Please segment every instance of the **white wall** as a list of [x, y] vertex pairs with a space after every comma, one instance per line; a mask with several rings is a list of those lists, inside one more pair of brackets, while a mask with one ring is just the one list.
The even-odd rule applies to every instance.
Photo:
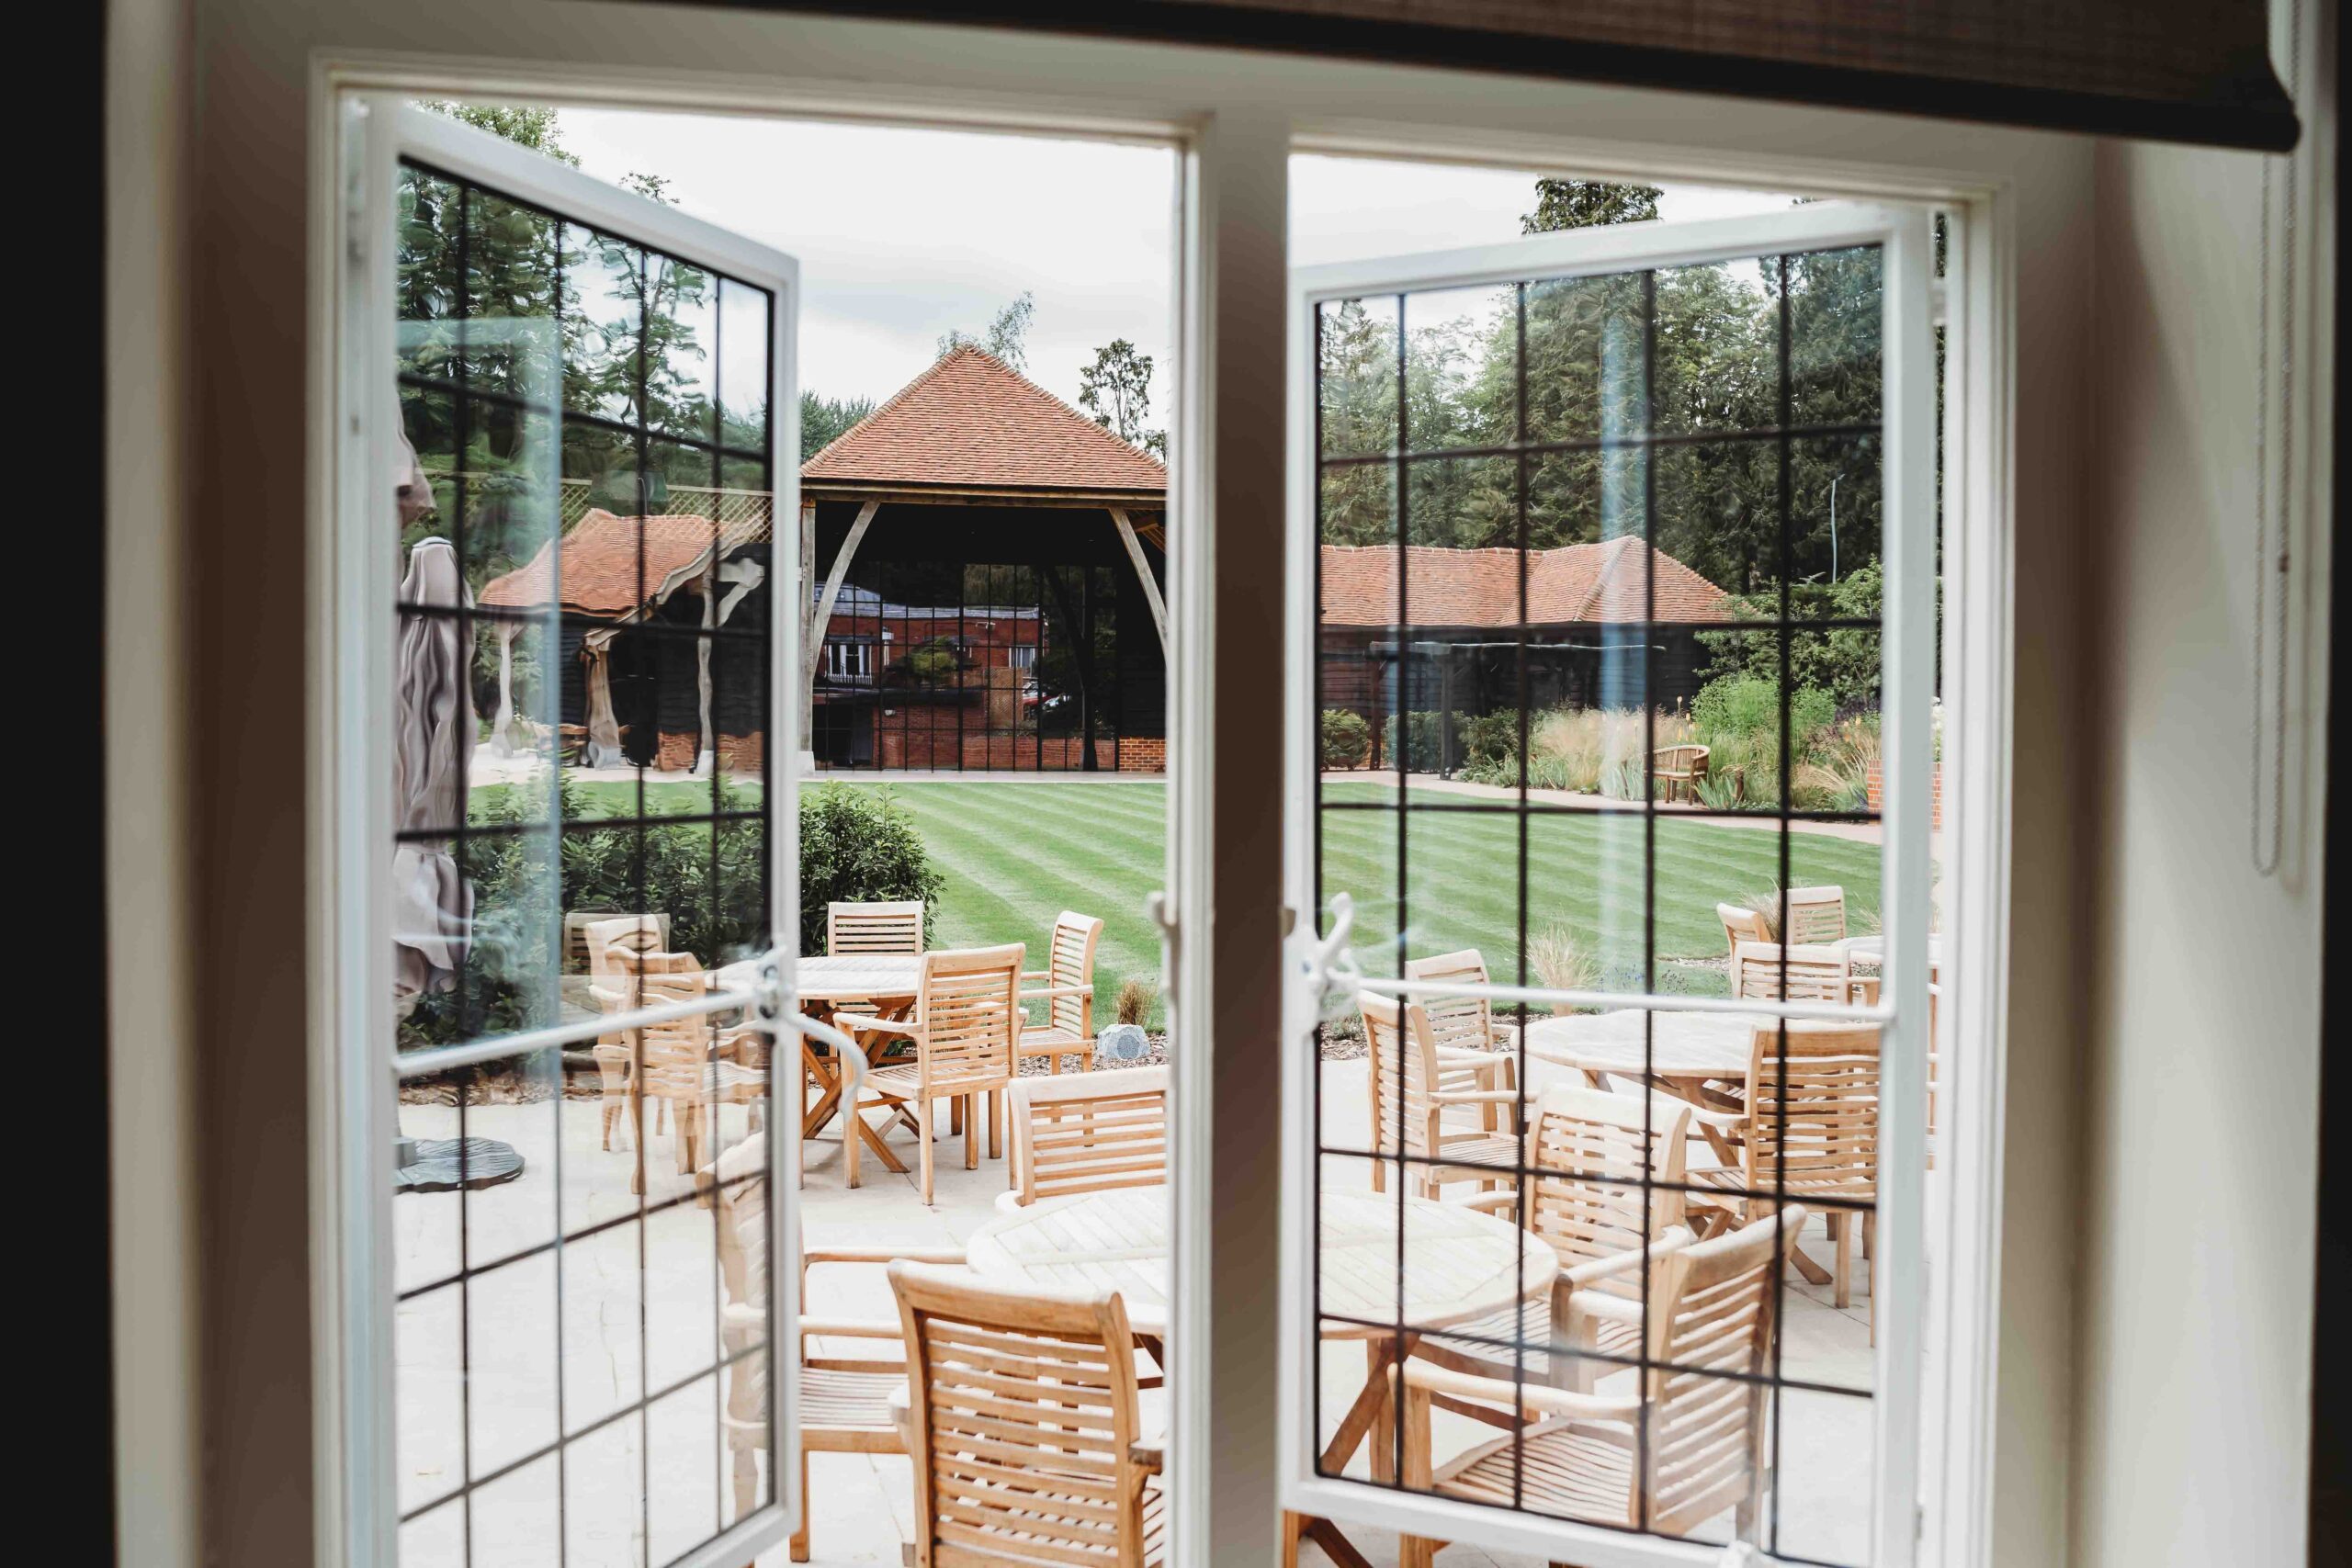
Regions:
[[[2320, 823], [2290, 824], [2285, 862], [2275, 880], [2256, 874], [2249, 855], [2251, 674], [2260, 174], [2252, 155], [2109, 146], [2098, 159], [2097, 344], [2092, 391], [2103, 458], [2095, 488], [2099, 626], [2084, 675], [2095, 689], [2091, 722], [2078, 742], [2100, 761], [2085, 818], [2099, 854], [2085, 1099], [2073, 1560], [2087, 1568], [2303, 1562], [2317, 1129], [2314, 1119], [2321, 925]], [[2323, 683], [2328, 564], [2322, 536], [2299, 540], [2304, 671]], [[2290, 717], [2303, 745], [2295, 797], [2318, 800], [2325, 694], [2314, 683]], [[2324, 364], [2301, 366], [2306, 392], [2324, 390]]]

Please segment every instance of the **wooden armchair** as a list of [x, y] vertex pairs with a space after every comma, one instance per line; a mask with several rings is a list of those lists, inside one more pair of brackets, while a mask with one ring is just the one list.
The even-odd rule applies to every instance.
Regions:
[[1023, 1026], [1016, 1049], [1017, 1057], [1046, 1056], [1051, 1073], [1060, 1073], [1063, 1055], [1078, 1055], [1081, 1071], [1091, 1067], [1095, 1046], [1092, 1009], [1094, 960], [1104, 921], [1065, 910], [1058, 915], [1051, 933], [1046, 969], [1022, 974], [1022, 983], [1043, 982], [1019, 994], [1023, 1004], [1042, 1000], [1047, 1004], [1046, 1021], [1041, 1027]]
[[[1420, 1003], [1429, 1017], [1440, 1059], [1442, 1089], [1509, 1089], [1516, 1085], [1518, 1023], [1496, 1019], [1490, 1003], [1484, 998], [1428, 998]], [[1474, 949], [1407, 960], [1403, 973], [1406, 979], [1486, 985], [1490, 979], [1481, 953]], [[1495, 1101], [1479, 1106], [1479, 1123], [1489, 1131], [1499, 1130], [1505, 1119]]]
[[1708, 776], [1710, 749], [1703, 745], [1685, 743], [1658, 748], [1653, 753], [1653, 780], [1663, 787], [1663, 798], [1670, 803], [1679, 797], [1686, 801], [1695, 799], [1697, 784]]
[[[752, 1029], [720, 1030], [711, 1016], [665, 1021], [631, 1031], [629, 1101], [636, 1147], [630, 1190], [640, 1194], [645, 1190], [644, 1101], [675, 1106], [677, 1169], [684, 1174], [708, 1161], [718, 1133], [718, 1107], [729, 1103], [747, 1105], [752, 1127], [760, 1125], [759, 1110], [767, 1095], [767, 1072], [738, 1060], [747, 1038], [758, 1038]], [[623, 953], [619, 960], [635, 983], [634, 993], [647, 1007], [698, 998], [710, 988], [711, 978], [688, 954]]]
[[905, 1420], [914, 1467], [915, 1568], [1018, 1568], [1029, 1564], [1100, 1563], [1104, 1568], [1144, 1568], [1165, 1561], [1159, 1452], [1139, 1431], [1135, 1348], [1122, 1299], [1115, 1293], [1006, 1292], [965, 1276], [899, 1262], [890, 1268], [910, 1373]]
[[[1737, 1168], [1698, 1173], [1698, 1179], [1755, 1195], [1784, 1191], [1792, 1200], [1840, 1200], [1839, 1206], [1821, 1205], [1837, 1256], [1834, 1272], [1824, 1272], [1790, 1242], [1791, 1260], [1817, 1283], [1834, 1280], [1836, 1306], [1849, 1305], [1851, 1258], [1858, 1232], [1871, 1229], [1866, 1206], [1874, 1202], [1881, 1032], [1879, 1026], [1792, 1021], [1782, 1026], [1759, 1027], [1754, 1034], [1746, 1090], [1748, 1114], [1741, 1129]], [[1733, 1209], [1744, 1218], [1754, 1218], [1772, 1201], [1765, 1196], [1733, 1200]]]
[[[1405, 1487], [1476, 1502], [1669, 1535], [1686, 1535], [1731, 1510], [1738, 1537], [1752, 1540], [1762, 1499], [1770, 1483], [1769, 1436], [1770, 1393], [1761, 1377], [1771, 1369], [1779, 1253], [1802, 1224], [1804, 1211], [1794, 1206], [1729, 1235], [1666, 1251], [1653, 1258], [1647, 1358], [1634, 1392], [1606, 1395], [1468, 1375], [1418, 1359], [1401, 1367]], [[1487, 1405], [1490, 1420], [1513, 1429], [1438, 1464], [1431, 1450], [1431, 1408], [1463, 1409]], [[1443, 1543], [1408, 1537], [1400, 1542], [1400, 1568], [1427, 1568]]]
[[[809, 1452], [895, 1453], [906, 1451], [891, 1404], [905, 1394], [907, 1377], [901, 1325], [896, 1319], [812, 1318], [808, 1313], [808, 1279], [812, 1265], [884, 1267], [899, 1258], [938, 1264], [961, 1264], [962, 1249], [892, 1247], [807, 1248], [799, 1259], [800, 1357], [797, 1369], [801, 1495], [808, 1498]], [[697, 1174], [704, 1202], [718, 1209], [718, 1255], [726, 1297], [721, 1312], [723, 1348], [730, 1359], [721, 1425], [732, 1461], [733, 1524], [759, 1506], [757, 1453], [771, 1444], [766, 1343], [770, 1337], [766, 1144], [754, 1138], [734, 1145]], [[873, 1354], [862, 1357], [821, 1353], [819, 1341], [872, 1342]], [[804, 1509], [802, 1528], [790, 1540], [791, 1561], [809, 1561], [808, 1520]]]
[[[681, 973], [699, 968], [699, 960], [690, 953], [666, 952], [671, 919], [665, 914], [602, 917], [579, 926], [579, 936], [588, 973], [587, 988], [590, 1003], [605, 1012], [616, 1012], [639, 1005], [637, 976], [642, 973]], [[634, 1052], [625, 1033], [602, 1034], [590, 1050], [599, 1070], [603, 1096], [601, 1134], [603, 1150], [611, 1152], [613, 1127], [633, 1110], [630, 1093], [634, 1077]], [[666, 1102], [657, 1102], [657, 1132], [666, 1126]], [[567, 942], [572, 928], [567, 919]]]
[[1445, 1181], [1477, 1180], [1484, 1190], [1514, 1184], [1513, 1175], [1466, 1168], [1472, 1165], [1516, 1167], [1521, 1145], [1515, 1128], [1498, 1131], [1485, 1126], [1449, 1130], [1442, 1124], [1445, 1110], [1462, 1107], [1516, 1107], [1516, 1089], [1446, 1089], [1442, 1082], [1443, 1066], [1426, 1010], [1419, 1002], [1403, 1005], [1366, 993], [1359, 1001], [1367, 1043], [1374, 1190], [1385, 1190], [1387, 1163], [1402, 1156], [1418, 1163], [1408, 1168], [1408, 1182], [1418, 1182], [1420, 1195], [1435, 1199]]
[[1816, 1000], [1844, 1004], [1874, 1002], [1879, 991], [1878, 976], [1854, 974], [1849, 954], [1844, 948], [1822, 944], [1788, 944], [1740, 941], [1733, 949], [1729, 977], [1732, 995], [1739, 998], [1781, 1000]]
[[1016, 1080], [1010, 1088], [1010, 1190], [998, 1199], [999, 1208], [1023, 1208], [1043, 1199], [1121, 1188], [1165, 1184], [1168, 1160], [1167, 1069], [1159, 1066]]
[[[1584, 1390], [1611, 1369], [1589, 1354], [1632, 1360], [1641, 1347], [1644, 1250], [1654, 1260], [1692, 1239], [1683, 1225], [1687, 1157], [1693, 1107], [1663, 1093], [1642, 1097], [1559, 1084], [1544, 1090], [1530, 1127], [1525, 1226], [1553, 1247], [1562, 1266], [1548, 1303], [1526, 1303], [1452, 1332], [1423, 1337], [1416, 1353], [1458, 1371], [1511, 1380], [1517, 1373], [1512, 1343], [1530, 1347], [1523, 1362], [1527, 1379]], [[1516, 1192], [1496, 1190], [1455, 1201], [1509, 1216], [1521, 1201]], [[1644, 1176], [1655, 1183], [1645, 1202]]]
[[[853, 1120], [861, 1113], [863, 1096], [896, 1109], [911, 1106], [918, 1131], [921, 1191], [926, 1205], [933, 1201], [935, 1124], [933, 1107], [940, 1100], [964, 1101], [966, 1168], [977, 1168], [976, 1130], [982, 1097], [987, 1097], [990, 1156], [1000, 1152], [1001, 1094], [1011, 1084], [1020, 1025], [1018, 989], [1025, 946], [1017, 943], [989, 948], [933, 952], [922, 955], [914, 1014], [904, 1021], [837, 1011], [835, 1026], [860, 1035], [895, 1035], [907, 1041], [913, 1057], [872, 1070], [843, 1112]], [[848, 1186], [859, 1185], [859, 1144], [854, 1126], [844, 1134]]]

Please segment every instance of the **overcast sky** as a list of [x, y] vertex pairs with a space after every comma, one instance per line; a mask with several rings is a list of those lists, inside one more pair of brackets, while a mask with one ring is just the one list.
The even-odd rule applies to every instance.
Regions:
[[[1062, 398], [1076, 402], [1080, 371], [1101, 345], [1125, 336], [1157, 362], [1151, 423], [1163, 425], [1167, 412], [1174, 159], [1166, 150], [1101, 143], [845, 125], [574, 108], [560, 112], [560, 137], [591, 174], [612, 180], [632, 172], [662, 175], [684, 209], [799, 257], [804, 286], [801, 384], [828, 395], [886, 398], [932, 363], [939, 335], [955, 328], [976, 333], [1024, 288], [1035, 295], [1026, 373]], [[1300, 156], [1292, 166], [1292, 243], [1300, 265], [1490, 243], [1518, 236], [1520, 217], [1535, 204], [1532, 173]], [[1784, 208], [1787, 197], [1668, 186], [1662, 215], [1675, 219]]]

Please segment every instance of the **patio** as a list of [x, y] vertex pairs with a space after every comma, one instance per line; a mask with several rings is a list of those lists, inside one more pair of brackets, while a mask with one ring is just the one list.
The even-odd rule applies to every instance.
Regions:
[[[560, 1422], [572, 1432], [634, 1398], [644, 1376], [659, 1390], [710, 1359], [720, 1300], [712, 1221], [671, 1158], [673, 1135], [655, 1132], [649, 1152], [641, 1235], [623, 1129], [605, 1152], [596, 1097], [469, 1106], [466, 1133], [510, 1141], [527, 1161], [522, 1179], [472, 1193], [405, 1196], [398, 1204], [397, 1270], [403, 1292], [455, 1271], [460, 1237], [476, 1259], [525, 1251], [550, 1241], [559, 1204], [567, 1232], [610, 1221], [610, 1228], [562, 1249], [560, 1296], [552, 1251], [475, 1279], [469, 1335], [458, 1335], [456, 1286], [403, 1300], [399, 1310], [401, 1508], [413, 1512], [460, 1475], [469, 1439], [476, 1475], [544, 1445]], [[655, 1402], [647, 1441], [628, 1419], [567, 1449], [560, 1480], [552, 1455], [477, 1492], [471, 1525], [477, 1551], [491, 1548], [501, 1563], [555, 1565], [560, 1538], [574, 1565], [662, 1561], [729, 1517], [727, 1461], [717, 1450], [716, 1388], [707, 1376]], [[846, 1189], [838, 1119], [808, 1147], [802, 1211], [805, 1246], [961, 1247], [993, 1219], [1007, 1179], [1001, 1159], [964, 1169], [958, 1138], [941, 1143], [933, 1205], [922, 1204], [911, 1172], [895, 1175], [869, 1157], [858, 1190]], [[1870, 1517], [1870, 1405], [1864, 1399], [1789, 1393], [1780, 1440], [1781, 1540], [1790, 1553], [1846, 1562], [1866, 1556]], [[820, 1564], [897, 1563], [913, 1531], [911, 1468], [899, 1454], [819, 1454], [811, 1459], [811, 1561]], [[1782, 1308], [1784, 1377], [1865, 1388], [1872, 1372], [1866, 1269], [1847, 1310], [1792, 1270]], [[825, 1317], [892, 1318], [896, 1309], [878, 1269], [820, 1266], [809, 1273], [809, 1313]], [[1322, 1065], [1326, 1112], [1335, 1129], [1366, 1126], [1367, 1063], [1362, 1058]], [[1322, 1421], [1329, 1431], [1364, 1382], [1363, 1346], [1331, 1341], [1323, 1350]], [[460, 1522], [445, 1508], [423, 1515], [403, 1530], [404, 1563], [457, 1560]], [[406, 1103], [402, 1127], [413, 1137], [456, 1136], [456, 1107]], [[1464, 1545], [1440, 1556], [1448, 1568], [1533, 1568], [1535, 1559], [1494, 1558]], [[1433, 1445], [1441, 1457], [1486, 1433], [1441, 1411]], [[1398, 1561], [1396, 1538], [1359, 1529], [1347, 1534], [1379, 1568]], [[1327, 1158], [1326, 1188], [1363, 1187], [1363, 1161]], [[650, 1499], [649, 1542], [640, 1544], [630, 1502], [642, 1483]], [[743, 1111], [722, 1109], [721, 1146], [749, 1131]], [[1148, 1390], [1140, 1397], [1148, 1428], [1163, 1420], [1163, 1395]], [[471, 1432], [464, 1417], [462, 1346], [470, 1346]], [[1817, 1217], [1803, 1239], [1817, 1257], [1828, 1253]], [[1564, 1076], [1535, 1062], [1530, 1093]], [[761, 1558], [762, 1568], [786, 1561], [781, 1547]], [[888, 1141], [910, 1156], [903, 1128]], [[637, 1310], [642, 1262], [647, 1311]]]

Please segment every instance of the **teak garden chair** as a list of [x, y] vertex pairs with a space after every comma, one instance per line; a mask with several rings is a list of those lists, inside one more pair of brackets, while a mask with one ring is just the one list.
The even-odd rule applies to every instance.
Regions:
[[[809, 1496], [808, 1456], [810, 1452], [903, 1453], [904, 1441], [890, 1407], [907, 1388], [906, 1360], [899, 1321], [811, 1317], [808, 1312], [808, 1278], [811, 1266], [838, 1264], [882, 1267], [900, 1258], [936, 1264], [961, 1264], [962, 1250], [896, 1247], [810, 1248], [799, 1258], [800, 1357], [797, 1369], [801, 1496]], [[747, 1517], [758, 1503], [757, 1452], [769, 1448], [770, 1420], [766, 1345], [770, 1340], [766, 1141], [753, 1138], [735, 1145], [697, 1176], [704, 1201], [718, 1210], [718, 1257], [726, 1296], [721, 1317], [723, 1349], [731, 1358], [721, 1424], [731, 1458], [735, 1523]], [[819, 1339], [876, 1341], [872, 1356], [824, 1355], [814, 1348]], [[807, 1508], [801, 1529], [790, 1540], [790, 1560], [806, 1562], [810, 1556]]]
[[1516, 1106], [1516, 1089], [1445, 1089], [1441, 1081], [1446, 1062], [1437, 1047], [1427, 1010], [1419, 1002], [1401, 1005], [1366, 993], [1359, 998], [1368, 1051], [1374, 1190], [1385, 1190], [1387, 1163], [1401, 1155], [1421, 1163], [1408, 1168], [1406, 1180], [1418, 1183], [1420, 1195], [1435, 1199], [1444, 1182], [1476, 1179], [1484, 1190], [1511, 1183], [1511, 1175], [1455, 1166], [1453, 1160], [1509, 1168], [1518, 1164], [1519, 1140], [1514, 1130], [1496, 1131], [1485, 1127], [1448, 1130], [1442, 1126], [1442, 1112], [1452, 1107]]
[[[589, 1000], [607, 1013], [636, 1005], [631, 981], [616, 957], [621, 951], [641, 953], [666, 951], [671, 926], [668, 914], [628, 915], [588, 913], [567, 914], [564, 923], [568, 967], [576, 941], [578, 960], [585, 974]], [[600, 1036], [591, 1052], [598, 1067], [602, 1089], [602, 1148], [611, 1152], [613, 1129], [628, 1109], [632, 1055], [622, 1033]], [[690, 954], [675, 954], [675, 969], [692, 968], [696, 963]]]
[[1879, 983], [1874, 976], [1854, 975], [1847, 950], [1826, 944], [1782, 944], [1768, 942], [1740, 941], [1733, 949], [1730, 969], [1730, 987], [1733, 997], [1749, 999], [1816, 1000], [1841, 1004], [1875, 1001]]
[[[1768, 1443], [1769, 1391], [1761, 1376], [1771, 1368], [1779, 1253], [1803, 1223], [1804, 1210], [1795, 1206], [1711, 1242], [1653, 1249], [1647, 1359], [1632, 1393], [1604, 1394], [1472, 1376], [1415, 1359], [1401, 1368], [1406, 1489], [1669, 1535], [1686, 1535], [1731, 1509], [1739, 1538], [1751, 1540], [1770, 1477]], [[1461, 1409], [1482, 1403], [1513, 1430], [1438, 1464], [1431, 1451], [1431, 1408]], [[1400, 1543], [1400, 1568], [1427, 1568], [1443, 1543], [1407, 1537]]]
[[[989, 948], [930, 952], [922, 958], [914, 1015], [904, 1021], [836, 1012], [835, 1026], [855, 1034], [898, 1034], [910, 1044], [913, 1058], [874, 1068], [865, 1076], [864, 1093], [896, 1111], [911, 1105], [918, 1132], [922, 1196], [927, 1205], [933, 1200], [934, 1151], [933, 1107], [939, 1100], [964, 1101], [966, 1168], [977, 1168], [976, 1130], [982, 1096], [987, 1097], [991, 1157], [999, 1153], [1001, 1094], [1011, 1084], [1021, 1021], [1017, 992], [1025, 946], [1016, 943]], [[859, 1140], [854, 1126], [845, 1128], [847, 1185], [859, 1185]], [[854, 1120], [863, 1108], [853, 1099], [842, 1109]]]
[[905, 1422], [914, 1465], [915, 1568], [1020, 1568], [1023, 1565], [1100, 1563], [1105, 1568], [1141, 1568], [1165, 1561], [1159, 1450], [1139, 1432], [1134, 1343], [1123, 1302], [1116, 1293], [1008, 1292], [985, 1286], [967, 1276], [899, 1262], [890, 1267], [910, 1372]]
[[1010, 1087], [1010, 1190], [999, 1199], [999, 1207], [1024, 1207], [1045, 1199], [1114, 1189], [1165, 1184], [1168, 1160], [1167, 1069], [1159, 1066], [1019, 1079]]
[[[1867, 1205], [1874, 1202], [1881, 1032], [1878, 1025], [1794, 1021], [1782, 1024], [1756, 1029], [1746, 1086], [1748, 1113], [1740, 1134], [1740, 1165], [1736, 1170], [1702, 1171], [1699, 1178], [1755, 1195], [1783, 1191], [1792, 1201], [1839, 1200], [1841, 1206], [1822, 1205], [1836, 1252], [1835, 1274], [1824, 1272], [1791, 1243], [1791, 1261], [1816, 1283], [1835, 1281], [1835, 1306], [1845, 1309], [1850, 1303], [1851, 1258], [1858, 1228], [1869, 1229]], [[1770, 1205], [1770, 1196], [1734, 1199], [1734, 1207], [1747, 1219]]]
[[1081, 1071], [1091, 1067], [1095, 1046], [1092, 1004], [1094, 959], [1104, 921], [1066, 910], [1057, 916], [1050, 936], [1046, 968], [1022, 974], [1023, 983], [1044, 982], [1042, 986], [1020, 992], [1023, 1004], [1042, 1000], [1047, 1004], [1046, 1021], [1041, 1027], [1023, 1027], [1017, 1053], [1022, 1057], [1046, 1056], [1052, 1073], [1059, 1074], [1064, 1055], [1078, 1055]]
[[[1508, 1089], [1515, 1086], [1519, 1024], [1495, 1019], [1491, 1005], [1485, 998], [1423, 998], [1422, 1001], [1441, 1058], [1440, 1088], [1446, 1089]], [[1481, 953], [1474, 949], [1407, 960], [1403, 972], [1406, 979], [1484, 985], [1490, 981]], [[1490, 1101], [1480, 1108], [1480, 1123], [1489, 1131], [1499, 1130], [1504, 1119], [1496, 1105]]]
[[1703, 745], [1685, 743], [1658, 748], [1653, 752], [1653, 779], [1664, 786], [1662, 798], [1670, 803], [1679, 796], [1686, 801], [1696, 798], [1697, 784], [1708, 776], [1710, 749]]
[[[718, 1030], [708, 1016], [650, 1023], [631, 1031], [629, 1101], [636, 1145], [630, 1191], [644, 1192], [645, 1100], [675, 1106], [677, 1169], [684, 1174], [707, 1162], [717, 1132], [718, 1107], [728, 1102], [747, 1105], [752, 1127], [761, 1125], [760, 1108], [767, 1094], [767, 1072], [736, 1059], [749, 1043], [755, 1048], [765, 1043], [755, 1029]], [[691, 954], [636, 953], [623, 950], [616, 955], [642, 1006], [698, 998], [709, 988], [710, 977]]]
[[[1510, 1380], [1517, 1371], [1510, 1344], [1527, 1345], [1526, 1378], [1568, 1388], [1586, 1389], [1608, 1370], [1586, 1352], [1632, 1360], [1641, 1342], [1644, 1247], [1688, 1243], [1683, 1192], [1693, 1107], [1665, 1094], [1623, 1094], [1562, 1084], [1544, 1090], [1530, 1128], [1525, 1225], [1556, 1251], [1561, 1266], [1548, 1303], [1529, 1301], [1450, 1334], [1425, 1335], [1415, 1353], [1454, 1370]], [[1521, 1200], [1515, 1191], [1481, 1193], [1457, 1201], [1510, 1216]], [[1655, 1183], [1645, 1200], [1644, 1177]]]

